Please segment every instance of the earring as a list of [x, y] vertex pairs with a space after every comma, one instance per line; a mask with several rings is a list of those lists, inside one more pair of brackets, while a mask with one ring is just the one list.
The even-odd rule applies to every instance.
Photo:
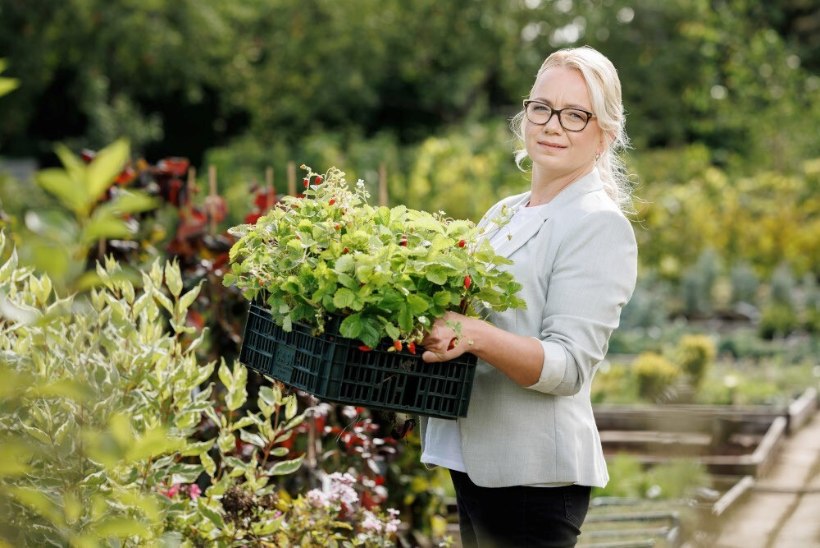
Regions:
[[597, 152], [594, 158], [594, 161], [597, 165], [597, 163], [600, 158], [601, 154]]

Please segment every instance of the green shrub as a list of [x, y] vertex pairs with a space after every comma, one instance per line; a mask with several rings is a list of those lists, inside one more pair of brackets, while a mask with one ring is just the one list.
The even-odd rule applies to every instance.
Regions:
[[774, 303], [765, 307], [762, 311], [758, 326], [758, 333], [761, 338], [769, 340], [779, 337], [786, 337], [797, 329], [800, 323], [796, 312], [792, 305], [781, 303]]
[[795, 306], [795, 293], [796, 283], [789, 264], [781, 263], [773, 272], [770, 284], [771, 297], [771, 303], [791, 307]]
[[680, 368], [663, 356], [654, 352], [644, 352], [637, 357], [632, 366], [632, 371], [637, 381], [639, 396], [651, 400], [656, 400], [677, 381], [681, 374]]
[[[199, 293], [199, 286], [183, 294], [178, 265], [156, 263], [142, 277], [143, 288], [135, 288], [113, 260], [96, 270], [104, 286], [89, 293], [87, 300], [54, 295], [50, 279], [18, 266], [16, 252], [0, 268], [0, 430], [0, 545], [22, 546], [177, 545], [188, 546], [325, 545], [345, 538], [355, 545], [380, 546], [388, 544], [397, 526], [396, 518], [359, 506], [350, 478], [343, 475], [329, 477], [328, 488], [292, 496], [278, 488], [278, 479], [299, 469], [303, 459], [283, 446], [306, 416], [298, 413], [295, 395], [284, 396], [276, 385], [259, 388], [258, 413], [245, 413], [247, 370], [239, 364], [218, 366], [221, 387], [218, 399], [208, 381], [217, 364], [198, 365], [195, 352], [205, 337], [184, 324], [188, 307]], [[0, 232], [0, 255], [5, 242]]]
[[675, 351], [676, 363], [687, 376], [690, 383], [694, 389], [699, 388], [709, 369], [713, 363], [716, 356], [716, 345], [710, 337], [703, 335], [685, 335], [679, 341]]
[[759, 286], [759, 280], [754, 270], [747, 261], [742, 261], [732, 267], [730, 271], [731, 291], [731, 304], [737, 304], [742, 303], [755, 304], [757, 299], [757, 293]]

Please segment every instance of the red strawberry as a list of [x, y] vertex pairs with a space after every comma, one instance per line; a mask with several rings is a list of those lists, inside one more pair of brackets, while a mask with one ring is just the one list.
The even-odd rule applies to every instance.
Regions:
[[465, 247], [466, 243], [467, 242], [463, 239], [457, 243], [458, 247], [462, 247], [461, 248]]
[[335, 199], [333, 198], [331, 198], [328, 203], [330, 205], [334, 205], [335, 203]]
[[360, 345], [358, 348], [359, 350], [363, 352], [367, 352], [372, 351], [372, 348], [366, 345]]
[[303, 184], [305, 188], [308, 188], [310, 184], [309, 178], [304, 178], [303, 180]]
[[399, 243], [402, 246], [407, 246], [407, 240], [406, 236], [402, 236]]
[[321, 184], [323, 180], [322, 176], [316, 176], [315, 184]]
[[472, 280], [470, 276], [468, 274], [464, 279], [464, 286], [467, 290], [468, 289], [470, 288], [472, 284]]
[[416, 354], [416, 347], [415, 343], [411, 341], [412, 342], [407, 343], [407, 351], [414, 355]]
[[397, 340], [395, 340], [393, 344], [393, 346], [397, 352], [402, 350], [402, 345], [401, 341]]

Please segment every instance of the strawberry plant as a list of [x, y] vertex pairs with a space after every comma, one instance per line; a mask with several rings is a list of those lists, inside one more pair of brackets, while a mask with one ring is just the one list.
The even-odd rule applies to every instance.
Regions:
[[341, 316], [340, 335], [361, 341], [364, 347], [373, 348], [384, 342], [391, 349], [414, 348], [433, 321], [452, 309], [475, 317], [490, 309], [498, 311], [525, 305], [516, 294], [521, 287], [503, 267], [511, 262], [495, 254], [488, 242], [480, 239], [477, 227], [472, 221], [447, 219], [442, 211], [433, 214], [400, 206], [391, 208], [370, 206], [367, 201], [369, 196], [361, 179], [352, 190], [339, 169], [332, 168], [323, 176], [304, 166], [307, 171], [303, 198], [286, 197], [253, 225], [242, 224], [228, 231], [238, 239], [230, 251], [231, 270], [224, 277], [224, 284], [237, 286], [248, 300], [263, 296], [275, 322], [289, 332], [294, 322], [305, 322], [321, 332], [331, 316]]

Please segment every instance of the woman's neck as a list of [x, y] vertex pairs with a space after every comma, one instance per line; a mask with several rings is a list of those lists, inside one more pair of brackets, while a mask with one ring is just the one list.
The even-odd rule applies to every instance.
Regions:
[[553, 199], [562, 191], [576, 181], [592, 171], [594, 164], [590, 165], [585, 165], [575, 171], [558, 174], [550, 170], [546, 170], [538, 166], [534, 165], [532, 169], [531, 195], [529, 205], [534, 206], [545, 204], [549, 202]]

